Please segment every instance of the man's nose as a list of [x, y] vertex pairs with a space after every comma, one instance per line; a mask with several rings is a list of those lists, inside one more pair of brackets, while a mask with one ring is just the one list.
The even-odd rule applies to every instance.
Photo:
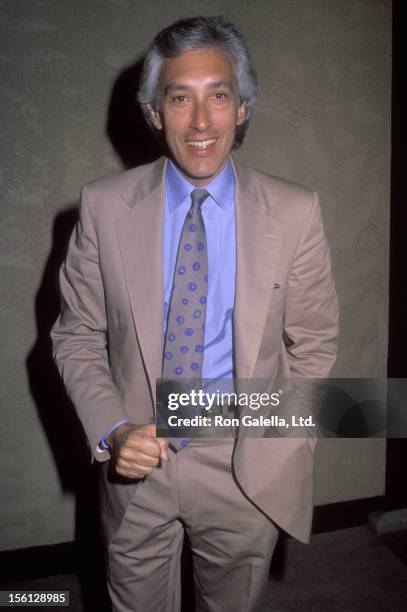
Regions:
[[190, 126], [195, 129], [202, 131], [206, 130], [210, 124], [210, 115], [206, 103], [197, 101], [193, 107], [192, 113], [191, 122]]

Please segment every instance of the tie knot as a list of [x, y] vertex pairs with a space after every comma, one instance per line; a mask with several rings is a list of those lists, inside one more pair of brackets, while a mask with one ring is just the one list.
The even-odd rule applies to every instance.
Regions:
[[194, 207], [200, 208], [200, 207], [204, 201], [209, 195], [208, 191], [205, 189], [196, 189], [191, 192], [191, 197], [192, 203]]

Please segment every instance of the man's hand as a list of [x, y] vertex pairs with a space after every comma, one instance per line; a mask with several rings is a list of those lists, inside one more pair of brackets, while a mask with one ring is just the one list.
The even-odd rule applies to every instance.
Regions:
[[168, 460], [168, 440], [156, 437], [156, 426], [152, 424], [140, 426], [128, 424], [123, 424], [116, 428], [108, 438], [107, 440], [112, 450], [113, 459], [117, 473], [129, 479], [142, 478], [152, 473], [153, 469], [159, 464], [160, 459], [164, 460]]

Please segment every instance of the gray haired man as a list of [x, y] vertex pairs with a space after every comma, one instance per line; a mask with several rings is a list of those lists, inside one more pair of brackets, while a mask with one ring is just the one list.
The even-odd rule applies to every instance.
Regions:
[[174, 445], [155, 435], [155, 382], [162, 376], [214, 379], [272, 379], [278, 372], [287, 377], [319, 377], [328, 375], [336, 356], [337, 304], [317, 195], [306, 188], [245, 167], [229, 155], [243, 141], [256, 97], [256, 76], [241, 34], [220, 18], [200, 17], [177, 22], [159, 33], [147, 52], [138, 98], [150, 127], [163, 144], [165, 155], [157, 162], [94, 182], [83, 189], [80, 216], [61, 275], [62, 311], [52, 333], [56, 360], [84, 427], [92, 454], [101, 462], [101, 512], [106, 542], [109, 589], [115, 611], [170, 612], [180, 610], [180, 555], [185, 531], [189, 536], [193, 557], [197, 611], [253, 611], [266, 580], [279, 526], [304, 542], [309, 538], [312, 509], [313, 438], [190, 439]]

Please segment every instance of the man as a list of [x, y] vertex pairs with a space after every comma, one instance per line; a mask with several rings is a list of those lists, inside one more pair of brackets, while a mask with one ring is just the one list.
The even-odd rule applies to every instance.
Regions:
[[158, 34], [147, 53], [138, 99], [153, 131], [165, 144], [166, 155], [155, 163], [94, 182], [83, 189], [80, 216], [61, 275], [62, 312], [52, 331], [56, 360], [84, 427], [93, 457], [101, 462], [101, 511], [107, 549], [109, 589], [115, 611], [179, 610], [179, 560], [184, 530], [188, 533], [193, 554], [197, 610], [252, 611], [267, 577], [269, 563], [277, 537], [277, 525], [302, 541], [308, 541], [312, 510], [313, 438], [253, 438], [171, 441], [155, 436], [155, 385], [160, 376], [215, 378], [272, 379], [278, 374], [285, 377], [319, 377], [328, 375], [336, 355], [337, 305], [317, 196], [307, 188], [262, 174], [231, 159], [230, 152], [241, 144], [255, 101], [257, 80], [241, 35], [221, 18], [201, 18], [179, 21]]

